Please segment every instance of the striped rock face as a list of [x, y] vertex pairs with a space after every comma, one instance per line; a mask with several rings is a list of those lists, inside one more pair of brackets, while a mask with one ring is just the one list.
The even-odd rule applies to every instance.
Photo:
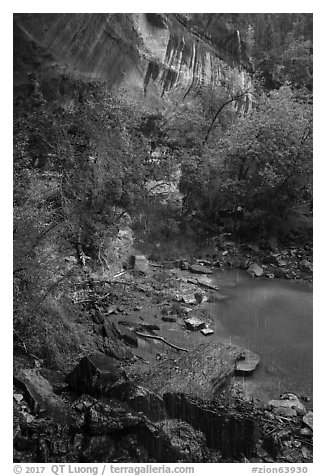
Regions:
[[[208, 26], [199, 15], [173, 14], [112, 14], [107, 13], [81, 14], [14, 14], [14, 47], [16, 52], [24, 52], [25, 58], [29, 57], [29, 67], [41, 53], [42, 59], [43, 76], [41, 86], [51, 96], [65, 93], [67, 101], [76, 101], [68, 80], [61, 87], [54, 78], [57, 72], [75, 80], [103, 82], [106, 88], [117, 90], [126, 98], [146, 105], [150, 108], [162, 106], [169, 100], [189, 99], [202, 85], [223, 85], [235, 80], [240, 85], [251, 83], [244, 71], [244, 67], [250, 67], [250, 62], [239, 33], [226, 16], [213, 15]], [[15, 82], [21, 93], [27, 86], [26, 72], [20, 66]], [[250, 98], [243, 98], [234, 108], [246, 110], [250, 107]]]

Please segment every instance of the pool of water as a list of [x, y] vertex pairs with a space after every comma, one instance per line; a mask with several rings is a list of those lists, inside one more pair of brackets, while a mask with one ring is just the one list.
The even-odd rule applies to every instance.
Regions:
[[276, 397], [280, 393], [287, 391], [312, 397], [313, 391], [313, 297], [311, 284], [290, 282], [285, 280], [262, 278], [252, 278], [244, 272], [238, 271], [216, 273], [212, 279], [220, 288], [220, 292], [228, 296], [227, 300], [206, 304], [206, 308], [213, 322], [213, 327], [215, 331], [214, 338], [236, 344], [249, 349], [258, 354], [261, 358], [260, 365], [252, 376], [240, 379], [247, 394], [263, 400]]

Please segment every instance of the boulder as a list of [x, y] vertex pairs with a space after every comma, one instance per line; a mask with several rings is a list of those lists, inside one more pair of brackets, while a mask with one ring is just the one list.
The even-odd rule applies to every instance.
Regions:
[[206, 322], [202, 321], [196, 317], [192, 317], [185, 320], [186, 328], [190, 330], [195, 331], [200, 330], [205, 328], [205, 323]]
[[129, 407], [135, 411], [144, 413], [151, 421], [156, 421], [163, 420], [166, 416], [165, 405], [162, 397], [150, 390], [132, 382], [124, 382], [126, 383], [119, 384], [113, 387], [110, 391], [110, 396], [116, 399], [127, 403]]
[[76, 367], [70, 372], [66, 378], [66, 381], [73, 390], [93, 395], [100, 394], [104, 394], [110, 388], [120, 379], [125, 379], [125, 374], [121, 369], [117, 361], [112, 358], [100, 353], [95, 353], [91, 355], [83, 357]]
[[260, 361], [260, 357], [256, 354], [248, 350], [244, 350], [242, 354], [241, 359], [236, 363], [236, 367], [235, 369], [237, 374], [251, 374], [257, 367]]
[[251, 264], [247, 270], [248, 273], [252, 276], [260, 277], [261, 276], [265, 273], [264, 272], [263, 270], [258, 264], [254, 263], [255, 264]]
[[167, 392], [181, 392], [188, 393], [203, 398], [211, 399], [218, 395], [221, 389], [229, 383], [231, 377], [234, 373], [236, 360], [237, 361], [241, 353], [241, 349], [228, 345], [224, 345], [218, 342], [204, 342], [192, 350], [183, 354], [178, 358], [162, 360], [159, 364], [150, 369], [140, 377], [137, 383], [143, 387], [148, 388], [161, 396]]
[[290, 417], [294, 417], [298, 415], [297, 414], [296, 412], [293, 408], [287, 407], [277, 407], [273, 409], [273, 413], [280, 416]]
[[303, 417], [303, 421], [312, 431], [313, 429], [313, 413], [314, 412], [310, 411], [304, 416]]
[[209, 268], [205, 266], [198, 264], [193, 264], [195, 265], [190, 265], [189, 268], [190, 271], [195, 274], [212, 274], [212, 270]]
[[281, 399], [276, 400], [272, 400], [268, 402], [268, 405], [272, 407], [273, 408], [281, 408], [279, 407], [287, 408], [291, 408], [295, 410], [297, 414], [301, 413], [306, 412], [304, 405], [302, 403], [295, 394], [289, 393], [288, 394], [284, 394]]
[[136, 272], [143, 274], [148, 274], [150, 271], [150, 264], [147, 258], [143, 255], [137, 255], [132, 257], [132, 262], [135, 273]]
[[62, 425], [74, 425], [74, 420], [69, 411], [69, 407], [59, 396], [55, 394], [51, 385], [36, 369], [24, 369], [15, 373], [14, 380], [15, 385], [23, 390], [26, 400], [34, 414], [41, 414], [53, 419], [53, 421]]

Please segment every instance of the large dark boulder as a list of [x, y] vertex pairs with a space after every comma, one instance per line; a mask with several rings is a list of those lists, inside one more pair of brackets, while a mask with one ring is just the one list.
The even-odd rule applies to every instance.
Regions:
[[110, 434], [120, 430], [136, 426], [144, 419], [142, 414], [133, 412], [128, 406], [121, 402], [112, 399], [106, 403], [98, 402], [87, 409], [85, 415], [85, 427], [88, 434], [93, 435], [101, 435]]
[[166, 416], [165, 405], [162, 397], [148, 389], [135, 384], [132, 382], [126, 382], [115, 386], [110, 391], [110, 396], [126, 403], [135, 411], [144, 413], [151, 421], [156, 421], [163, 420]]
[[66, 380], [69, 385], [75, 392], [88, 393], [91, 395], [104, 395], [119, 379], [126, 380], [125, 372], [121, 369], [119, 364], [116, 360], [101, 353], [97, 353], [83, 357], [76, 367], [67, 375]]
[[33, 413], [36, 415], [40, 414], [52, 419], [53, 421], [62, 425], [74, 425], [75, 422], [73, 416], [70, 414], [69, 407], [59, 396], [54, 393], [52, 385], [35, 369], [25, 369], [17, 371], [14, 375], [14, 384], [22, 390], [27, 401]]
[[236, 362], [241, 357], [242, 349], [232, 346], [214, 342], [208, 343], [205, 342], [196, 348], [182, 355], [178, 358], [164, 360], [144, 374], [139, 379], [137, 383], [143, 387], [148, 388], [162, 396], [164, 393], [171, 392], [177, 393], [179, 392], [191, 394], [204, 399], [212, 399], [228, 384], [232, 375], [234, 375]]

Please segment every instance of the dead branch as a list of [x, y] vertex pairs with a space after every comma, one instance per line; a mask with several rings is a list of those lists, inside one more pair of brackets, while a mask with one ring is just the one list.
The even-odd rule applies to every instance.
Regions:
[[163, 342], [171, 347], [181, 351], [188, 352], [188, 349], [185, 349], [177, 346], [169, 342], [163, 337], [159, 336], [155, 336], [138, 332], [136, 331], [135, 333], [140, 336], [146, 338], [154, 339], [159, 340]]

